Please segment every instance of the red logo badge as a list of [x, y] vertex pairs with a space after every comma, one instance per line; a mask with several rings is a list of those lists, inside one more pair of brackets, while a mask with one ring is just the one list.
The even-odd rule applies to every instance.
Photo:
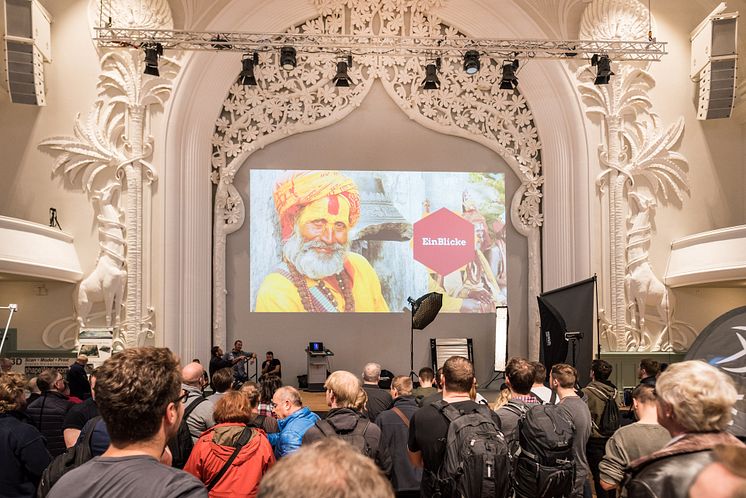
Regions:
[[474, 227], [470, 221], [445, 208], [441, 208], [415, 223], [413, 229], [414, 243], [413, 247], [414, 259], [438, 274], [446, 275], [464, 266], [476, 257]]

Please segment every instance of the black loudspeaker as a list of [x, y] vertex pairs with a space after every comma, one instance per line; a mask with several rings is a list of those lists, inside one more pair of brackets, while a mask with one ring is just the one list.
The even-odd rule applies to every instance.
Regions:
[[3, 0], [1, 13], [5, 35], [3, 39], [3, 68], [5, 84], [12, 102], [39, 106], [46, 105], [44, 82], [44, 62], [51, 61], [51, 45], [50, 16], [36, 0]]
[[733, 108], [735, 97], [737, 66], [737, 26], [738, 14], [717, 12], [717, 8], [694, 32], [692, 38], [692, 64], [691, 77], [699, 82], [697, 114], [699, 120], [729, 118]]

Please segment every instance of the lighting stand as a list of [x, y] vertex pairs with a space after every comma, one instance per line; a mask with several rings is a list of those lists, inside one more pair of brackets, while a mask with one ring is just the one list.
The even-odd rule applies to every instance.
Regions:
[[409, 375], [413, 382], [413, 383], [417, 382], [419, 378], [418, 374], [414, 372], [414, 340], [413, 342], [414, 334], [414, 317], [419, 307], [417, 303], [410, 299], [410, 303], [412, 307], [411, 311], [410, 330], [410, 371]]
[[574, 368], [576, 367], [576, 351], [577, 341], [583, 338], [583, 334], [579, 332], [565, 332], [565, 340], [571, 343], [572, 350], [571, 363]]
[[488, 387], [499, 378], [503, 378], [504, 381], [505, 377], [505, 372], [503, 371], [496, 371], [494, 376], [492, 378], [484, 387], [485, 389]]
[[9, 310], [9, 314], [8, 318], [3, 334], [2, 339], [0, 342], [0, 355], [4, 345], [11, 320], [14, 313], [18, 311], [17, 304], [9, 304], [8, 306], [4, 306], [0, 307], [0, 309], [5, 309]]

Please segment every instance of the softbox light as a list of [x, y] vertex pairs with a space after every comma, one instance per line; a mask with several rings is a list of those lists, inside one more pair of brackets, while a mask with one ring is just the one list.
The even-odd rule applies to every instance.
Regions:
[[434, 292], [431, 292], [419, 298], [415, 301], [411, 301], [412, 309], [412, 329], [424, 330], [437, 316], [442, 306], [442, 294]]
[[442, 293], [431, 292], [415, 300], [410, 297], [407, 300], [412, 308], [410, 335], [410, 377], [416, 380], [417, 375], [414, 371], [414, 329], [422, 330], [430, 324], [436, 317], [442, 306]]

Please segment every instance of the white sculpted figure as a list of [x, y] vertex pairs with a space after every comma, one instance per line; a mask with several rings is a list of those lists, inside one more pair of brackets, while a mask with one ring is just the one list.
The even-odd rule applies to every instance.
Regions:
[[97, 213], [100, 251], [95, 269], [80, 283], [76, 295], [75, 309], [78, 321], [81, 327], [85, 327], [87, 318], [95, 302], [104, 301], [106, 326], [118, 325], [119, 307], [123, 299], [127, 274], [125, 267], [125, 251], [124, 226], [121, 222], [121, 210], [117, 207], [120, 190], [120, 184], [112, 182], [92, 196]]
[[631, 227], [628, 232], [627, 254], [628, 258], [625, 279], [625, 289], [629, 305], [631, 309], [631, 326], [639, 335], [635, 338], [637, 349], [645, 348], [651, 345], [650, 333], [645, 329], [645, 311], [647, 305], [655, 306], [663, 327], [659, 337], [663, 336], [668, 327], [670, 327], [673, 304], [673, 297], [669, 290], [655, 274], [648, 260], [648, 249], [651, 237], [651, 215], [656, 206], [655, 199], [636, 192], [631, 192], [628, 197], [636, 209], [636, 214], [631, 216]]

